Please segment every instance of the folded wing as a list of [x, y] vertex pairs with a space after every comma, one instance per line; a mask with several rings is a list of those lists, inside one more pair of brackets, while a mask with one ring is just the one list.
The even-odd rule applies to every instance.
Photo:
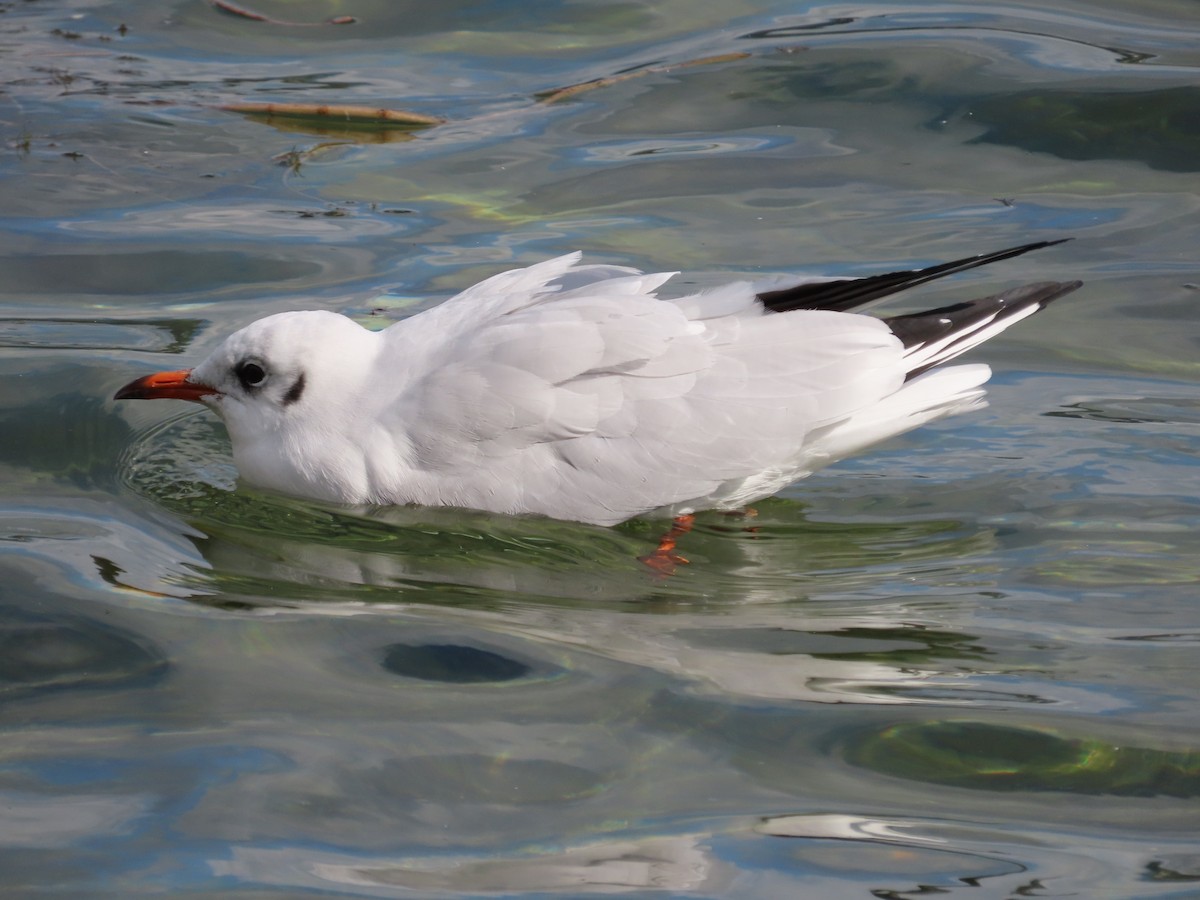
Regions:
[[[416, 319], [428, 333], [404, 335], [405, 344], [426, 340], [424, 375], [407, 387], [393, 406], [396, 427], [406, 428], [422, 495], [415, 501], [495, 508], [612, 524], [651, 509], [692, 504], [770, 471], [772, 480], [795, 478], [805, 434], [851, 416], [899, 388], [904, 381], [903, 346], [878, 319], [821, 311], [785, 316], [768, 314], [747, 283], [672, 302], [659, 301], [653, 292], [669, 275], [597, 273], [547, 266], [539, 283], [521, 282], [523, 294], [498, 296], [475, 289], [475, 302], [461, 295], [439, 308], [443, 316]], [[570, 274], [577, 286], [562, 291], [555, 282]]]

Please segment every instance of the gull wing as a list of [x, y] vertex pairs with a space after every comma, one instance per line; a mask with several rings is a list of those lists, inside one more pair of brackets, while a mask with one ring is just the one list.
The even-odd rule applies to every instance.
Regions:
[[583, 273], [581, 285], [564, 289], [575, 260], [569, 257], [513, 274], [499, 285], [492, 279], [425, 315], [393, 326], [385, 334], [419, 361], [389, 409], [390, 427], [404, 432], [413, 472], [404, 474], [413, 501], [544, 514], [611, 525], [647, 509], [687, 504], [768, 472], [786, 481], [795, 477], [805, 432], [845, 419], [901, 387], [905, 376], [902, 344], [878, 319], [825, 311], [778, 316], [767, 313], [747, 282], [672, 302], [658, 300], [654, 292], [671, 274]]

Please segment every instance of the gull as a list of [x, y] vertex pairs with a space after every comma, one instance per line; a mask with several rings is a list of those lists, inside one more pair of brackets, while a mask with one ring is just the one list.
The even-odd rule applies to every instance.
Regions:
[[607, 526], [636, 517], [675, 517], [658, 558], [679, 561], [673, 544], [699, 510], [739, 510], [832, 462], [936, 419], [980, 408], [991, 371], [984, 363], [942, 365], [1081, 286], [1081, 281], [1036, 283], [918, 313], [880, 317], [863, 312], [898, 292], [943, 277], [1063, 242], [1039, 241], [929, 267], [854, 278], [817, 278], [767, 290], [746, 280], [668, 300], [655, 293], [674, 275], [603, 264], [581, 264], [578, 252], [496, 275], [423, 312], [374, 332], [332, 311], [283, 312], [259, 320], [232, 334], [195, 368], [145, 375], [118, 390], [115, 400], [169, 398], [200, 402], [223, 418], [242, 481], [276, 492], [331, 504], [448, 506], [512, 515], [529, 514]]

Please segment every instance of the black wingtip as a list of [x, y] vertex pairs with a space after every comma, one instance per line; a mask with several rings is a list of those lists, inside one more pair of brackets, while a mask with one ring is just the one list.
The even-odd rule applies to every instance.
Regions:
[[[910, 359], [920, 359], [908, 372], [907, 378], [911, 379], [965, 352], [1033, 312], [1040, 311], [1056, 300], [1073, 292], [1082, 286], [1083, 281], [1043, 282], [1024, 285], [994, 295], [921, 312], [884, 318], [884, 322], [902, 342]], [[927, 354], [918, 353], [925, 347], [936, 348], [935, 352]]]
[[757, 297], [769, 311], [784, 312], [802, 309], [816, 309], [846, 312], [859, 311], [897, 292], [943, 277], [1073, 240], [1069, 237], [1028, 243], [994, 252], [980, 254], [920, 269], [885, 273], [868, 277], [798, 285], [794, 287], [762, 292]]

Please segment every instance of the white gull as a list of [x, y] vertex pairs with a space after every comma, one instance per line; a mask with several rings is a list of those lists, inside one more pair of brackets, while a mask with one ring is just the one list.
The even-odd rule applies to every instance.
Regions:
[[926, 268], [853, 279], [821, 279], [765, 291], [745, 281], [666, 301], [654, 293], [675, 273], [648, 274], [613, 265], [581, 265], [577, 253], [493, 276], [433, 308], [376, 332], [329, 311], [286, 312], [262, 319], [233, 334], [195, 369], [149, 374], [121, 388], [115, 399], [175, 398], [203, 402], [225, 420], [240, 476], [250, 484], [299, 497], [340, 504], [414, 504], [455, 507], [612, 525], [637, 516], [686, 516], [702, 509], [739, 509], [842, 457], [933, 420], [980, 407], [990, 369], [983, 363], [938, 367], [1075, 289], [1080, 282], [1043, 282], [916, 314], [879, 318], [861, 312], [902, 289], [1056, 243], [1048, 240]]

